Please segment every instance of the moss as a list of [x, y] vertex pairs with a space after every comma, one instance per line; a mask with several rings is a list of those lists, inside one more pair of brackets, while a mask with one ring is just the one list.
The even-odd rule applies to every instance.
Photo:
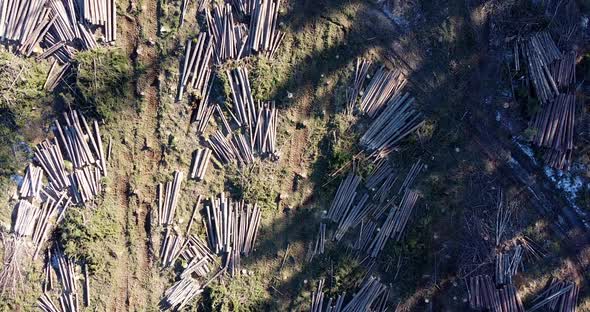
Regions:
[[131, 65], [128, 58], [119, 50], [94, 49], [96, 50], [80, 52], [76, 55], [75, 59], [78, 70], [77, 75], [77, 87], [84, 99], [85, 103], [96, 111], [99, 115], [108, 120], [112, 119], [116, 113], [129, 106], [132, 90], [130, 82], [133, 74]]

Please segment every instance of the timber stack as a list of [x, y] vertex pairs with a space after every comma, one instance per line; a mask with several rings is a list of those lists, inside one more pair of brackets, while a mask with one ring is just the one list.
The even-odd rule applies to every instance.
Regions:
[[571, 161], [572, 154], [574, 147], [574, 139], [576, 104], [575, 95], [571, 94], [558, 94], [554, 99], [549, 101], [543, 106], [542, 110], [535, 115], [532, 122], [532, 126], [536, 130], [533, 139], [533, 143], [538, 146], [546, 148], [545, 159], [546, 163], [555, 168], [562, 169], [568, 168]]
[[324, 279], [319, 279], [317, 290], [312, 291], [312, 300], [310, 310], [310, 312], [338, 312], [342, 311], [343, 304], [345, 296], [345, 293], [339, 295], [334, 303], [331, 297], [327, 302], [325, 310], [324, 307], [324, 298], [325, 296], [323, 291], [323, 287], [325, 283]]
[[261, 0], [259, 1], [252, 1], [250, 22], [249, 43], [249, 49], [253, 52], [261, 53], [269, 58], [273, 57], [285, 35], [284, 33], [278, 30], [278, 20], [280, 5], [280, 0]]
[[397, 143], [417, 129], [422, 124], [423, 120], [422, 114], [417, 111], [413, 106], [414, 98], [405, 93], [405, 94], [396, 93], [385, 105], [383, 110], [371, 124], [367, 130], [360, 139], [360, 144], [368, 151], [374, 151], [378, 158], [383, 158], [391, 152]]
[[228, 60], [240, 60], [243, 56], [247, 55], [246, 47], [248, 35], [248, 31], [246, 25], [240, 23], [235, 21], [232, 11], [232, 6], [228, 3], [221, 6], [216, 4], [211, 11], [208, 7], [205, 11], [208, 31], [210, 38], [212, 38], [215, 63], [219, 66]]
[[183, 94], [186, 89], [192, 90], [200, 99], [200, 105], [207, 106], [210, 89], [212, 85], [212, 79], [211, 63], [213, 52], [213, 43], [210, 37], [205, 32], [201, 32], [197, 37], [196, 42], [192, 40], [187, 40], [183, 64], [181, 71], [178, 92], [178, 100], [182, 99]]
[[534, 306], [527, 310], [532, 312], [540, 309], [544, 307], [549, 309], [550, 311], [567, 312], [576, 312], [577, 301], [579, 293], [579, 287], [576, 283], [567, 281], [561, 281], [553, 279], [549, 284], [544, 291], [543, 291], [533, 300]]
[[316, 255], [324, 254], [325, 248], [326, 227], [326, 223], [320, 223], [319, 230], [318, 235], [317, 233], [315, 244], [313, 242], [310, 244], [308, 253], [307, 258], [307, 262], [311, 262]]
[[208, 166], [209, 165], [212, 152], [210, 148], [204, 148], [198, 149], [194, 152], [191, 171], [190, 178], [195, 179], [200, 181], [204, 180]]
[[168, 226], [173, 224], [175, 213], [179, 198], [179, 193], [184, 174], [180, 171], [176, 171], [174, 174], [173, 181], [166, 182], [165, 186], [160, 183], [158, 186], [158, 224], [161, 226]]
[[248, 72], [246, 68], [242, 67], [239, 67], [231, 71], [225, 71], [228, 78], [233, 100], [232, 108], [229, 111], [233, 119], [239, 127], [244, 127], [248, 133], [252, 133], [252, 126], [256, 124], [256, 109], [248, 77]]
[[38, 198], [40, 192], [42, 188], [43, 170], [39, 167], [34, 166], [33, 164], [29, 164], [26, 169], [24, 178], [20, 185], [18, 189], [18, 193], [20, 198]]
[[[392, 98], [399, 93], [402, 88], [406, 85], [406, 80], [400, 70], [398, 69], [392, 71], [385, 68], [385, 66], [381, 66], [375, 74], [361, 97], [360, 108], [361, 112], [368, 115], [371, 118], [375, 117]], [[363, 70], [362, 66], [359, 70]], [[368, 70], [369, 63], [366, 70]], [[361, 66], [365, 64], [364, 62]]]
[[98, 45], [91, 28], [98, 27], [102, 28], [102, 41], [107, 42], [112, 42], [116, 40], [117, 27], [116, 18], [116, 5], [115, 0], [1, 0], [0, 4], [0, 42], [14, 47], [13, 51], [28, 57], [35, 53], [38, 59], [54, 58], [61, 65], [52, 67], [52, 71], [57, 70], [57, 74], [47, 78], [46, 87], [51, 91], [63, 75], [70, 68], [69, 63], [79, 49], [86, 50], [95, 49]]
[[257, 106], [257, 110], [255, 122], [255, 128], [251, 143], [252, 150], [256, 151], [259, 155], [270, 155], [275, 159], [278, 157], [276, 145], [277, 118], [278, 111], [275, 106], [275, 102], [269, 102], [263, 103], [259, 102]]
[[363, 58], [357, 58], [356, 63], [354, 77], [352, 85], [348, 89], [346, 95], [346, 110], [348, 114], [352, 114], [365, 80], [366, 80], [368, 71], [371, 65], [371, 61]]
[[220, 254], [225, 258], [224, 262], [232, 277], [239, 273], [241, 256], [248, 256], [253, 249], [256, 239], [261, 218], [261, 209], [256, 205], [247, 204], [243, 201], [237, 202], [232, 202], [231, 198], [227, 198], [221, 193], [217, 199], [211, 199], [210, 205], [206, 205], [204, 213], [204, 220], [208, 241], [211, 248], [215, 253]]

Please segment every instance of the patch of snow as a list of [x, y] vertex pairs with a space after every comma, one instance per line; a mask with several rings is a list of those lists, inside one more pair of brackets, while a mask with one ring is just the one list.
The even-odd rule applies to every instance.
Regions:
[[514, 143], [532, 160], [535, 165], [537, 165], [537, 162], [535, 158], [533, 149], [528, 145], [526, 144], [521, 143], [518, 139], [518, 137], [515, 137], [513, 140]]
[[563, 191], [567, 201], [580, 217], [582, 221], [587, 228], [590, 228], [590, 225], [587, 212], [582, 209], [577, 205], [576, 201], [579, 191], [585, 186], [590, 187], [587, 183], [584, 183], [583, 178], [579, 175], [575, 173], [577, 171], [573, 167], [571, 171], [564, 171], [555, 169], [548, 166], [544, 166], [544, 173], [555, 185], [559, 190]]
[[589, 20], [588, 16], [582, 16], [581, 19], [580, 23], [581, 27], [585, 29], [588, 28]]

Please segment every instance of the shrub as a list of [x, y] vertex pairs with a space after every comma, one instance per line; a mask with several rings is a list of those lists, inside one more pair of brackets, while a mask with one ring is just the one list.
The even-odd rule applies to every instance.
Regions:
[[80, 52], [74, 57], [78, 67], [77, 77], [77, 87], [84, 99], [86, 103], [105, 119], [112, 119], [116, 113], [120, 111], [130, 103], [131, 91], [130, 83], [132, 76], [132, 68], [127, 57], [118, 50], [94, 49], [96, 50]]
[[209, 301], [211, 311], [262, 311], [266, 301], [268, 298], [268, 294], [265, 289], [263, 279], [255, 274], [254, 276], [242, 276], [227, 280], [223, 282], [214, 284], [210, 286]]

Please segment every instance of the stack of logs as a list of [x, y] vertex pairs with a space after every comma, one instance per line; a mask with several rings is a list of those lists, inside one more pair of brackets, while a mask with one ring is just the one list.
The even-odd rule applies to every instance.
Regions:
[[496, 252], [496, 267], [495, 274], [496, 284], [499, 285], [512, 284], [512, 278], [518, 271], [519, 266], [521, 265], [523, 253], [523, 248], [521, 245], [517, 245], [513, 253]]
[[[393, 96], [399, 93], [401, 89], [406, 85], [406, 79], [399, 69], [391, 71], [385, 68], [385, 66], [381, 66], [372, 78], [361, 99], [360, 107], [360, 111], [372, 118], [376, 116], [386, 104], [391, 100]], [[367, 71], [370, 64], [365, 61], [361, 64], [366, 66], [365, 72]], [[361, 79], [358, 75], [359, 73], [356, 74], [359, 80]], [[357, 72], [359, 69], [359, 65], [357, 65]], [[362, 65], [360, 70], [363, 70]]]
[[540, 32], [532, 35], [526, 40], [517, 40], [515, 51], [515, 57], [517, 70], [520, 69], [519, 55], [521, 52], [526, 61], [528, 74], [536, 91], [537, 96], [542, 103], [546, 103], [553, 99], [559, 92], [558, 87], [550, 70], [550, 65], [555, 61], [561, 58], [561, 53], [550, 36], [547, 32]]
[[225, 262], [229, 271], [232, 276], [236, 275], [239, 271], [240, 267], [240, 259], [242, 255], [247, 256], [253, 249], [261, 219], [261, 209], [256, 205], [247, 204], [243, 201], [235, 202], [221, 194], [218, 199], [211, 199], [211, 205], [206, 205], [204, 220], [208, 241], [211, 248], [215, 253], [221, 253], [225, 258]]
[[278, 112], [273, 101], [264, 103], [259, 102], [257, 106], [258, 110], [256, 114], [255, 123], [255, 128], [253, 136], [251, 139], [251, 146], [253, 150], [262, 155], [270, 155], [276, 158], [277, 154], [276, 142], [277, 116]]
[[233, 99], [233, 105], [231, 110], [229, 110], [232, 117], [239, 127], [244, 126], [249, 133], [252, 133], [252, 126], [256, 124], [256, 117], [257, 119], [255, 103], [253, 99], [250, 84], [248, 78], [248, 72], [246, 68], [242, 67], [239, 67], [231, 71], [226, 72], [229, 82]]
[[312, 300], [310, 310], [312, 312], [346, 312], [369, 311], [383, 312], [388, 310], [389, 288], [381, 283], [379, 278], [378, 278], [372, 276], [365, 278], [359, 291], [354, 294], [348, 303], [344, 306], [344, 301], [346, 293], [340, 294], [335, 301], [331, 298], [327, 301], [326, 305], [324, 305], [324, 295], [323, 291], [324, 281], [323, 279], [319, 281], [317, 290], [313, 291], [312, 296]]
[[575, 95], [571, 94], [558, 94], [555, 98], [544, 105], [541, 111], [536, 114], [532, 122], [532, 126], [536, 131], [532, 141], [535, 145], [547, 148], [545, 159], [550, 166], [560, 169], [564, 169], [569, 167], [574, 146], [575, 115], [576, 109], [576, 104]]
[[36, 198], [38, 197], [42, 187], [43, 171], [41, 168], [37, 167], [32, 164], [29, 164], [26, 169], [24, 178], [20, 185], [18, 189], [18, 193], [20, 198]]
[[348, 114], [352, 114], [358, 98], [361, 89], [367, 76], [367, 74], [371, 64], [371, 62], [363, 58], [357, 58], [355, 69], [354, 79], [352, 85], [348, 88], [347, 93], [347, 102], [346, 110]]
[[228, 3], [222, 6], [216, 5], [213, 8], [213, 13], [208, 7], [205, 11], [209, 35], [213, 42], [213, 48], [216, 64], [221, 65], [227, 60], [239, 60], [247, 54], [246, 47], [248, 36], [248, 32], [247, 27], [243, 24], [235, 22], [231, 5]]
[[199, 105], [207, 106], [211, 82], [211, 76], [212, 72], [210, 68], [211, 58], [213, 54], [213, 42], [204, 31], [198, 35], [196, 43], [189, 39], [187, 42], [184, 58], [183, 65], [181, 69], [178, 93], [178, 99], [181, 100], [184, 92], [187, 87], [195, 93], [201, 100]]
[[574, 51], [563, 53], [559, 50], [549, 33], [545, 32], [533, 33], [528, 39], [518, 39], [515, 44], [514, 51], [514, 57], [515, 69], [519, 72], [521, 59], [525, 60], [527, 77], [533, 84], [536, 96], [541, 104], [541, 108], [535, 115], [531, 123], [531, 128], [535, 130], [533, 141], [535, 145], [546, 149], [545, 162], [552, 167], [563, 170], [569, 169], [572, 156], [576, 114], [576, 101], [574, 93], [576, 77], [575, 73], [576, 55]]
[[315, 243], [314, 245], [313, 241], [309, 247], [309, 250], [307, 258], [308, 262], [311, 262], [316, 255], [324, 254], [325, 248], [326, 227], [326, 223], [320, 223], [319, 230], [318, 234], [317, 234]]
[[371, 257], [375, 258], [384, 247], [388, 239], [391, 238], [398, 242], [401, 239], [403, 232], [418, 198], [418, 193], [412, 190], [406, 189], [404, 196], [403, 196], [399, 207], [392, 205], [386, 219], [383, 223], [373, 242], [371, 244], [369, 248]]
[[523, 312], [525, 311], [521, 300], [514, 285], [510, 284], [498, 287], [497, 289], [489, 275], [479, 275], [477, 276], [472, 276], [469, 280], [468, 289], [470, 308], [477, 310], [485, 310], [495, 312]]
[[360, 143], [367, 151], [375, 151], [379, 157], [383, 157], [391, 152], [393, 148], [398, 142], [417, 129], [422, 123], [422, 114], [415, 110], [413, 106], [414, 98], [410, 97], [407, 93], [403, 95], [396, 93], [387, 103], [384, 109], [372, 123], [360, 139]]
[[553, 279], [549, 284], [547, 288], [533, 300], [534, 306], [527, 310], [531, 312], [536, 311], [544, 307], [548, 307], [550, 311], [567, 312], [576, 312], [577, 300], [579, 292], [579, 287], [576, 283], [567, 281], [561, 281]]
[[17, 52], [26, 56], [30, 56], [35, 52], [39, 52], [37, 58], [42, 59], [52, 57], [64, 66], [52, 66], [51, 72], [56, 69], [58, 74], [48, 76], [48, 80], [45, 85], [51, 90], [69, 68], [70, 62], [79, 47], [86, 50], [93, 49], [98, 46], [91, 29], [95, 25], [103, 28], [104, 42], [116, 41], [116, 9], [115, 0], [37, 0], [33, 1], [25, 0], [0, 0], [0, 41], [14, 46]]
[[339, 294], [334, 304], [331, 297], [327, 302], [326, 308], [324, 310], [324, 296], [323, 287], [325, 283], [324, 279], [319, 279], [317, 290], [312, 292], [312, 300], [310, 310], [310, 312], [341, 312], [344, 302], [345, 294]]
[[194, 153], [191, 170], [190, 177], [191, 179], [195, 179], [200, 181], [204, 180], [208, 166], [210, 162], [211, 153], [212, 153], [211, 149], [207, 148], [203, 148], [201, 149], [197, 149]]
[[182, 278], [172, 286], [165, 291], [164, 296], [161, 302], [160, 307], [162, 311], [181, 311], [184, 306], [191, 300], [198, 295], [204, 291], [202, 286], [197, 280], [190, 278]]
[[158, 186], [158, 224], [161, 226], [165, 226], [172, 225], [174, 220], [175, 213], [179, 198], [179, 194], [180, 188], [183, 178], [183, 172], [176, 171], [172, 182], [170, 181], [166, 182], [165, 189], [161, 182]]
[[278, 19], [280, 4], [280, 0], [261, 0], [259, 1], [253, 1], [252, 6], [250, 10], [252, 15], [250, 19], [249, 48], [253, 52], [262, 53], [270, 58], [274, 55], [285, 35], [285, 34], [278, 30]]

